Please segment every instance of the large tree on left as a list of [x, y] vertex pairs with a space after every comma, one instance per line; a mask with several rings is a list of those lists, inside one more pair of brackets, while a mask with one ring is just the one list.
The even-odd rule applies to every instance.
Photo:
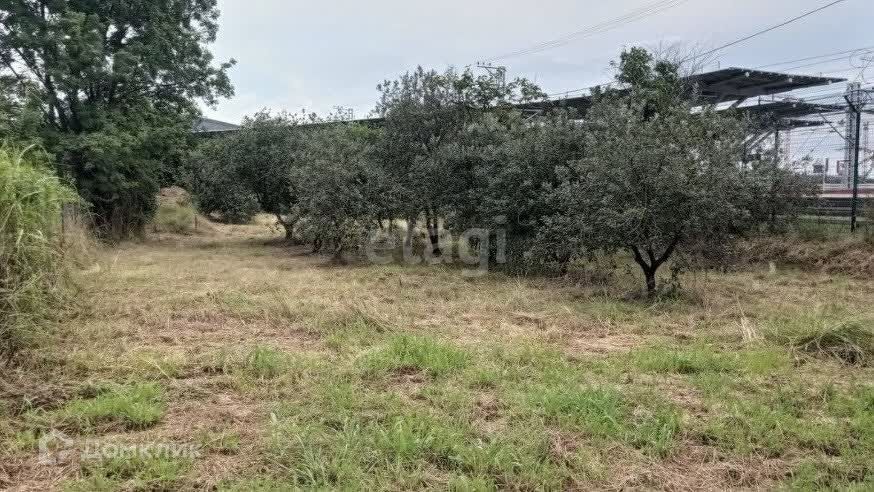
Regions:
[[178, 158], [180, 150], [187, 145], [189, 129], [198, 111], [196, 100], [211, 105], [220, 97], [228, 97], [234, 93], [226, 73], [233, 61], [216, 65], [206, 45], [216, 40], [218, 11], [214, 0], [0, 0], [0, 75], [11, 76], [40, 110], [43, 122], [40, 136], [47, 149], [56, 155], [60, 175], [73, 179], [81, 196], [90, 203], [99, 232], [118, 239], [140, 231], [153, 213], [160, 166], [164, 160]]

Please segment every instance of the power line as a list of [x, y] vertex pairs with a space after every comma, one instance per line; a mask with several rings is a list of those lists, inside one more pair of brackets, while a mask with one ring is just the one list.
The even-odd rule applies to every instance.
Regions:
[[737, 45], [754, 38], [767, 33], [778, 29], [827, 9], [833, 6], [846, 1], [847, 0], [835, 0], [827, 4], [816, 9], [809, 11], [783, 22], [756, 32], [731, 42], [725, 44], [709, 51], [694, 55], [688, 59], [699, 58], [714, 54], [726, 48]]
[[661, 0], [643, 6], [621, 16], [585, 28], [549, 41], [538, 43], [528, 48], [513, 51], [485, 59], [490, 62], [508, 58], [533, 54], [565, 45], [577, 39], [583, 38], [602, 33], [622, 26], [663, 12], [676, 7], [690, 0]]
[[[737, 45], [761, 35], [768, 33], [805, 18], [820, 12], [840, 3], [847, 1], [845, 0], [835, 0], [818, 8], [799, 15], [788, 20], [725, 44], [712, 50], [703, 53], [695, 54], [681, 61], [683, 62], [708, 56], [729, 47]], [[589, 87], [558, 92], [546, 95], [549, 97], [561, 95], [568, 95], [587, 91], [604, 84], [599, 84]], [[807, 61], [804, 59], [800, 59], [761, 67], [774, 66], [802, 61]], [[815, 59], [833, 55], [829, 54], [816, 57], [810, 57], [807, 59]], [[855, 52], [861, 50], [851, 50]]]
[[854, 54], [858, 52], [869, 52], [870, 50], [874, 50], [874, 46], [867, 46], [858, 48], [835, 52], [814, 56], [791, 60], [773, 63], [756, 67], [753, 68], [757, 70], [759, 69], [791, 64], [795, 63], [832, 57], [839, 55]]

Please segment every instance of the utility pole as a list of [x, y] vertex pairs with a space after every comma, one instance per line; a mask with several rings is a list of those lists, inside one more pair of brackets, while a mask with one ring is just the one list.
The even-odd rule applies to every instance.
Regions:
[[780, 167], [781, 161], [781, 138], [780, 130], [779, 121], [775, 123], [774, 140], [774, 161], [775, 167]]
[[857, 224], [858, 197], [859, 185], [859, 172], [861, 145], [861, 122], [862, 112], [868, 101], [870, 94], [866, 91], [862, 91], [857, 84], [848, 93], [845, 97], [849, 107], [853, 114], [855, 131], [853, 135], [848, 135], [848, 146], [850, 143], [850, 137], [854, 139], [852, 152], [853, 166], [852, 194], [851, 211], [851, 232], [855, 232]]
[[497, 84], [502, 91], [506, 86], [506, 74], [507, 70], [506, 66], [497, 66], [490, 63], [478, 62], [475, 67], [486, 70], [492, 77]]
[[845, 166], [845, 170], [842, 176], [845, 188], [852, 189], [852, 177], [850, 169], [851, 164], [854, 160], [853, 149], [853, 143], [856, 139], [859, 129], [856, 123], [856, 114], [855, 107], [849, 98], [854, 96], [861, 87], [860, 83], [855, 82], [848, 84], [845, 96], [849, 104], [846, 110], [845, 121], [845, 134], [846, 141], [844, 158]]

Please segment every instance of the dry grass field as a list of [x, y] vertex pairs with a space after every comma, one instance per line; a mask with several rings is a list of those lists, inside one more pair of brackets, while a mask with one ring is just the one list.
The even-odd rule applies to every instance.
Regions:
[[[102, 251], [98, 268], [82, 273], [83, 300], [20, 367], [3, 369], [0, 399], [0, 490], [132, 490], [447, 489], [460, 490], [653, 489], [874, 488], [874, 369], [870, 360], [874, 282], [783, 270], [687, 275], [682, 296], [649, 304], [622, 296], [640, 280], [621, 273], [606, 286], [544, 279], [520, 279], [494, 274], [468, 279], [452, 266], [330, 266], [321, 258], [272, 243], [273, 233], [263, 226], [216, 226], [203, 236], [163, 236]], [[153, 453], [97, 458], [85, 454], [96, 442], [121, 447], [142, 443], [185, 443], [198, 451], [192, 455]], [[55, 463], [40, 462], [40, 439], [54, 429], [71, 438]]]

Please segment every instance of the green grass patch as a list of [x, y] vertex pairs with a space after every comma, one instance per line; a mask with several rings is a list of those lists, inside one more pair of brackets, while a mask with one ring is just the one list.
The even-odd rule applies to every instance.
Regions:
[[[484, 485], [489, 491], [496, 488], [531, 489], [540, 487], [560, 488], [567, 475], [564, 465], [551, 458], [548, 434], [541, 428], [529, 433], [515, 429], [499, 436], [478, 436], [466, 422], [409, 411], [372, 419], [346, 418], [342, 420], [306, 421], [299, 419], [276, 421], [272, 424], [270, 451], [272, 460], [278, 461], [287, 472], [280, 481], [293, 488], [340, 489], [416, 489], [426, 487], [434, 476], [451, 476], [456, 483], [474, 483]], [[271, 488], [276, 482], [266, 485]]]
[[615, 388], [603, 387], [575, 386], [570, 382], [567, 386], [534, 386], [524, 394], [525, 404], [530, 411], [543, 418], [547, 425], [569, 430], [591, 437], [626, 443], [634, 447], [656, 455], [666, 455], [672, 447], [674, 438], [680, 429], [681, 419], [678, 409], [654, 395], [645, 398], [645, 404], [639, 404]]
[[768, 375], [791, 368], [791, 361], [786, 351], [771, 347], [723, 349], [707, 345], [695, 345], [686, 347], [652, 346], [630, 352], [629, 359], [631, 369], [648, 373], [661, 374], [673, 374], [695, 376], [720, 374], [731, 375], [747, 374], [756, 375]]
[[44, 335], [50, 320], [56, 319], [58, 311], [71, 296], [68, 262], [70, 247], [63, 243], [62, 212], [64, 205], [78, 202], [78, 198], [73, 190], [61, 183], [51, 170], [47, 156], [41, 156], [36, 152], [21, 152], [8, 148], [0, 141], [0, 355], [1, 365], [22, 349], [37, 344]]
[[232, 350], [225, 347], [202, 356], [198, 363], [201, 371], [208, 374], [225, 374], [234, 376], [244, 381], [262, 381], [289, 378], [296, 379], [308, 366], [312, 362], [299, 356], [294, 356], [276, 347], [258, 344], [242, 350]]
[[79, 492], [115, 491], [120, 490], [145, 491], [178, 490], [183, 486], [186, 474], [192, 465], [191, 459], [175, 458], [164, 456], [149, 456], [144, 453], [135, 453], [129, 456], [115, 456], [101, 460], [84, 462], [81, 471], [83, 477], [79, 480], [67, 482], [63, 487], [66, 491]]
[[452, 345], [429, 338], [421, 336], [403, 334], [391, 337], [386, 344], [367, 354], [361, 359], [360, 364], [365, 377], [372, 377], [381, 375], [416, 372], [420, 372], [432, 377], [438, 378], [463, 369], [471, 363], [471, 355], [467, 352]]
[[799, 383], [773, 388], [766, 388], [762, 391], [723, 397], [714, 403], [713, 416], [699, 425], [695, 432], [703, 442], [734, 453], [778, 457], [792, 450], [805, 450], [821, 456], [840, 457], [845, 460], [867, 459], [874, 451], [874, 389], [870, 386], [857, 387], [849, 391], [839, 391], [829, 385], [819, 388]]
[[225, 431], [203, 431], [197, 436], [197, 440], [203, 450], [210, 452], [226, 455], [234, 455], [238, 453], [240, 448], [240, 436], [236, 433]]
[[155, 383], [134, 383], [125, 385], [113, 385], [100, 389], [97, 395], [91, 398], [78, 398], [69, 402], [60, 409], [48, 412], [31, 414], [32, 420], [45, 426], [83, 432], [114, 429], [125, 430], [141, 430], [156, 424], [164, 416], [165, 408], [161, 387]]

